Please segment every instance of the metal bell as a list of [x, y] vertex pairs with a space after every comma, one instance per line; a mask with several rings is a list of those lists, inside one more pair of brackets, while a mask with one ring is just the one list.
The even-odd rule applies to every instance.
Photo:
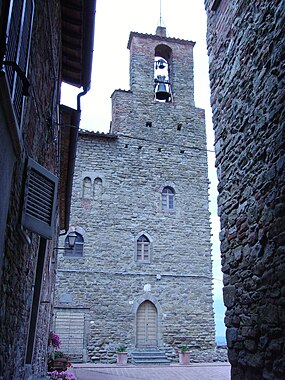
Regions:
[[155, 81], [157, 84], [155, 90], [155, 96], [157, 100], [163, 100], [168, 101], [171, 95], [170, 92], [169, 85], [165, 79], [165, 76], [157, 76], [157, 78]]
[[164, 69], [166, 66], [166, 62], [162, 59], [161, 59], [157, 61], [158, 67], [158, 69]]

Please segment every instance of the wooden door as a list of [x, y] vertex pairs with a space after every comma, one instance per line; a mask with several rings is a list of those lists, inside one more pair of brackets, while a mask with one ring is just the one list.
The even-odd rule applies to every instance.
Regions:
[[71, 360], [76, 361], [83, 361], [84, 338], [85, 328], [85, 320], [83, 312], [72, 311], [68, 310], [60, 311], [56, 311], [55, 328], [55, 332], [59, 335], [61, 343], [60, 350], [67, 354]]
[[152, 302], [148, 301], [144, 301], [139, 307], [137, 311], [136, 329], [137, 339], [137, 347], [157, 347], [157, 310], [155, 306]]

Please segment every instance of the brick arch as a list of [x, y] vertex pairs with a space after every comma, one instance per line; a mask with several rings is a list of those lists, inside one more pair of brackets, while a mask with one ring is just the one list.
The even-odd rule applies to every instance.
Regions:
[[172, 56], [172, 50], [168, 45], [164, 44], [160, 44], [156, 46], [155, 51], [155, 56], [159, 56], [163, 58], [164, 58], [168, 63]]

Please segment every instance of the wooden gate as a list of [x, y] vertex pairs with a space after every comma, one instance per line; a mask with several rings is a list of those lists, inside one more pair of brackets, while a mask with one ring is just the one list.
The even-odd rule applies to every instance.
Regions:
[[55, 327], [55, 332], [59, 335], [61, 342], [60, 350], [69, 355], [71, 361], [83, 361], [84, 340], [85, 328], [85, 323], [84, 312], [80, 311], [61, 310], [63, 311], [56, 310]]
[[148, 301], [144, 301], [139, 307], [137, 311], [136, 330], [136, 337], [137, 347], [157, 347], [157, 310], [155, 306], [152, 302]]

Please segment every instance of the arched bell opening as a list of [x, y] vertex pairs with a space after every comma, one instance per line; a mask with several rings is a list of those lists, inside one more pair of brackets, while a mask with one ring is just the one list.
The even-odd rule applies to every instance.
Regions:
[[154, 100], [161, 102], [172, 102], [171, 83], [170, 73], [171, 69], [171, 64], [172, 50], [168, 46], [161, 44], [155, 48], [154, 73]]

